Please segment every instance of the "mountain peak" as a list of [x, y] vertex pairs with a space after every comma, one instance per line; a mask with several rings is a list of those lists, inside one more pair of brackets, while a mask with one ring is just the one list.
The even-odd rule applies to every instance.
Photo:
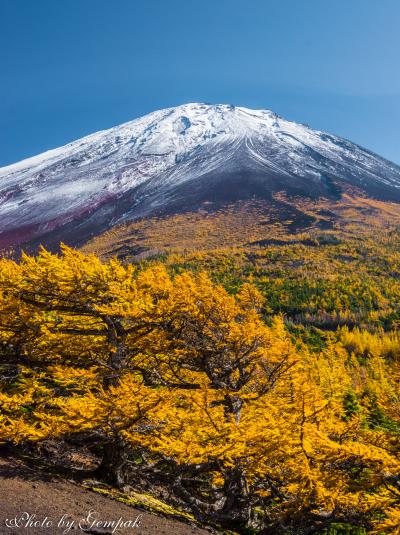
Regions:
[[54, 239], [68, 239], [74, 243], [83, 241], [94, 233], [119, 223], [160, 212], [183, 210], [199, 206], [204, 202], [223, 202], [256, 196], [268, 199], [275, 192], [282, 191], [289, 195], [322, 196], [340, 195], [341, 183], [359, 188], [368, 194], [400, 201], [400, 168], [346, 140], [284, 119], [269, 110], [257, 110], [225, 104], [189, 103], [157, 111], [115, 127], [95, 133], [61, 147], [0, 169], [0, 245], [4, 247], [41, 239], [46, 245]]

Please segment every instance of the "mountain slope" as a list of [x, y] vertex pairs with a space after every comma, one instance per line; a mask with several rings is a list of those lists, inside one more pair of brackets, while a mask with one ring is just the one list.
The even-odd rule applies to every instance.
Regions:
[[197, 209], [202, 206], [214, 209], [231, 202], [255, 198], [265, 199], [279, 210], [280, 202], [276, 194], [282, 192], [291, 197], [339, 199], [344, 190], [354, 189], [370, 196], [400, 202], [400, 167], [344, 139], [284, 120], [269, 110], [254, 110], [226, 105], [189, 104], [155, 112], [144, 117], [86, 137], [60, 148], [0, 169], [0, 247], [42, 243], [53, 248], [61, 241], [77, 245], [118, 224], [144, 217]]

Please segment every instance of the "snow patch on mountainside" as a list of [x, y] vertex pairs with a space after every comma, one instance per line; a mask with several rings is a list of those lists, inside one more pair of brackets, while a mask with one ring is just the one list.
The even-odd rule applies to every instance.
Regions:
[[0, 237], [23, 227], [30, 227], [29, 237], [38, 236], [48, 228], [49, 222], [56, 221], [55, 225], [60, 226], [112, 199], [118, 198], [140, 186], [146, 195], [160, 188], [166, 191], [216, 170], [221, 172], [228, 166], [249, 167], [266, 176], [278, 175], [294, 181], [299, 178], [319, 181], [328, 175], [361, 187], [388, 188], [400, 192], [400, 168], [348, 141], [286, 120], [267, 110], [254, 110], [226, 105], [187, 104], [178, 107], [157, 111], [139, 119], [88, 136], [64, 146], [0, 169]]

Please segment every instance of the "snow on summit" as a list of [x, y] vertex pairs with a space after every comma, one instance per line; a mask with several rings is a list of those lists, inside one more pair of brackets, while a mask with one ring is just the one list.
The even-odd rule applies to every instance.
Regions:
[[227, 105], [211, 105], [194, 103], [158, 111], [108, 130], [98, 132], [58, 148], [0, 169], [0, 246], [22, 243], [68, 225], [90, 218], [92, 227], [96, 225], [102, 228], [161, 209], [170, 202], [185, 208], [184, 186], [193, 186], [205, 199], [208, 189], [224, 178], [224, 185], [229, 191], [230, 177], [252, 188], [257, 181], [258, 192], [296, 188], [296, 193], [326, 192], [332, 181], [344, 181], [374, 194], [382, 191], [395, 200], [400, 200], [400, 171], [399, 167], [344, 139], [285, 120], [269, 110], [255, 110]]

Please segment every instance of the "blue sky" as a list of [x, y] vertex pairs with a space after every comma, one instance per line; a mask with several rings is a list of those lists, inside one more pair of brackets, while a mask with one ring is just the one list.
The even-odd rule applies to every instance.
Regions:
[[156, 109], [196, 101], [231, 104], [271, 109], [284, 117], [344, 136], [400, 164], [400, 2], [396, 0], [62, 0], [0, 0], [0, 166], [66, 143], [90, 133], [127, 121]]

